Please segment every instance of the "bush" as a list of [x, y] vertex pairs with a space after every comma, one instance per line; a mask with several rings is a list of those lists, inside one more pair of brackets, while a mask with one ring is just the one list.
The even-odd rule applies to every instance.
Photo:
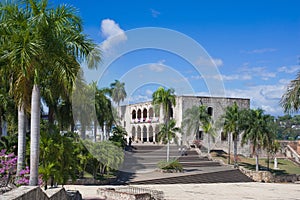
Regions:
[[165, 161], [160, 161], [158, 164], [158, 168], [165, 171], [170, 172], [181, 172], [183, 171], [183, 167], [182, 166], [178, 161], [179, 160], [170, 160], [169, 162]]

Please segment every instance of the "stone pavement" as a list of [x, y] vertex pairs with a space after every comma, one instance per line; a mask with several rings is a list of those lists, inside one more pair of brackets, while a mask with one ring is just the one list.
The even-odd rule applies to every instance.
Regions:
[[[300, 184], [285, 184], [265, 183], [261, 183], [253, 182], [251, 183], [224, 183], [202, 184], [183, 184], [161, 185], [137, 185], [137, 187], [143, 187], [163, 191], [165, 196], [165, 200], [203, 200], [239, 200], [243, 199], [260, 200], [300, 200]], [[79, 190], [82, 195], [84, 199], [101, 199], [97, 194], [97, 189], [105, 187], [119, 187], [117, 186], [91, 186], [69, 185], [65, 185], [65, 189], [75, 190]]]

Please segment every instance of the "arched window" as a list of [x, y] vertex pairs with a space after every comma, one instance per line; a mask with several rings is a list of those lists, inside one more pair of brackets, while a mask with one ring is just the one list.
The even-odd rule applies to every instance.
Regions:
[[144, 123], [147, 117], [147, 109], [145, 107], [143, 110], [143, 119]]
[[208, 111], [207, 109], [208, 115], [212, 116], [213, 114], [213, 108], [212, 107], [208, 107]]
[[141, 109], [138, 109], [137, 116], [138, 119], [141, 119]]
[[136, 119], [136, 110], [133, 110], [132, 113], [132, 119]]

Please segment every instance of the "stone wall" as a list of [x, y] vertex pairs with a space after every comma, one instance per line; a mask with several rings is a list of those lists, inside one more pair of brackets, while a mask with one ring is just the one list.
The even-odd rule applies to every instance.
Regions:
[[[231, 98], [213, 97], [209, 97], [197, 96], [199, 97], [191, 96], [181, 96], [177, 98], [177, 104], [180, 104], [179, 108], [181, 109], [178, 114], [179, 115], [184, 116], [185, 111], [195, 105], [197, 106], [204, 105], [209, 108], [210, 106], [212, 109], [212, 118], [215, 123], [217, 130], [217, 132], [214, 138], [210, 138], [210, 149], [221, 150], [228, 152], [228, 139], [222, 140], [221, 134], [222, 132], [222, 124], [220, 118], [225, 113], [226, 107], [233, 105], [235, 102], [241, 108], [250, 108], [250, 100], [241, 98]], [[251, 152], [250, 146], [249, 144], [241, 145], [241, 136], [239, 136], [238, 145], [238, 154], [241, 154], [245, 156], [249, 156]], [[208, 146], [208, 138], [207, 133], [203, 135], [202, 144], [207, 148]], [[233, 152], [233, 138], [230, 138], [232, 142], [231, 143], [231, 152]], [[177, 120], [181, 123], [183, 121]]]
[[295, 183], [299, 181], [300, 181], [300, 175], [295, 174], [281, 175], [273, 175], [271, 172], [267, 171], [254, 171], [246, 169], [245, 168], [240, 166], [239, 169], [240, 171], [249, 177], [256, 182], [276, 183]]
[[104, 189], [100, 188], [97, 190], [97, 194], [99, 194], [99, 196], [106, 199], [107, 200], [116, 200], [114, 199], [123, 200], [151, 200], [151, 194], [147, 193], [143, 193], [137, 194], [123, 192], [117, 191], [116, 190], [112, 188], [113, 189]]
[[81, 197], [81, 195], [76, 194], [76, 198], [69, 197], [67, 193], [64, 188], [56, 188], [45, 190], [47, 191], [42, 190], [39, 186], [22, 186], [20, 187], [15, 189], [9, 192], [5, 193], [1, 196], [1, 200], [67, 200], [78, 199], [82, 199], [83, 198], [79, 198], [77, 197]]

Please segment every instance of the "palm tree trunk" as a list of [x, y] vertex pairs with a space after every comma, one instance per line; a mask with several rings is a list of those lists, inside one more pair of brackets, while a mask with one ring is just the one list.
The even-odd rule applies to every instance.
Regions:
[[31, 132], [30, 153], [30, 177], [29, 184], [30, 186], [34, 186], [38, 185], [38, 176], [39, 156], [39, 150], [40, 130], [40, 90], [38, 85], [34, 84], [32, 92], [31, 111]]
[[3, 122], [1, 114], [1, 108], [0, 110], [0, 137], [2, 137], [2, 133], [3, 135], [2, 131], [3, 127], [2, 129], [2, 120]]
[[259, 171], [259, 157], [257, 152], [256, 154], [256, 158], [255, 156], [256, 160], [256, 171]]
[[26, 117], [23, 104], [22, 102], [20, 106], [18, 106], [18, 148], [17, 173], [17, 177], [23, 168], [25, 164], [26, 145]]
[[207, 152], [209, 156], [210, 150], [210, 135], [208, 134], [207, 133], [208, 137], [208, 152]]
[[86, 139], [86, 125], [85, 124], [81, 124], [81, 128], [80, 133], [81, 139], [84, 139], [82, 140]]
[[97, 120], [95, 120], [94, 123], [94, 142], [96, 142], [97, 132]]
[[238, 136], [234, 135], [234, 165], [235, 169], [237, 166], [237, 137]]
[[230, 160], [231, 158], [230, 159], [231, 155], [231, 133], [228, 133], [228, 164], [232, 163], [231, 162]]
[[168, 137], [167, 150], [167, 162], [169, 162], [169, 158], [170, 154], [169, 156], [170, 152], [170, 142]]

